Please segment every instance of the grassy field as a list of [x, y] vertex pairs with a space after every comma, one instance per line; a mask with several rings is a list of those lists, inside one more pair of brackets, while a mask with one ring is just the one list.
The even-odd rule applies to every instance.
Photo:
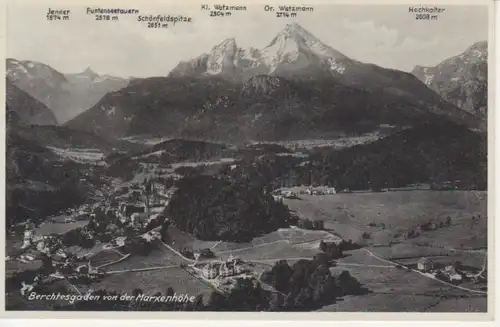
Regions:
[[114, 271], [136, 269], [152, 267], [166, 266], [175, 265], [179, 265], [183, 260], [167, 249], [159, 247], [147, 256], [133, 255], [120, 262], [102, 268], [103, 271]]
[[[212, 248], [218, 258], [224, 259], [232, 255], [253, 263], [256, 274], [270, 268], [276, 260], [288, 260], [290, 265], [301, 258], [311, 258], [319, 252], [319, 241], [337, 242], [344, 238], [363, 243], [365, 248], [345, 252], [345, 257], [337, 260], [337, 265], [330, 270], [334, 276], [346, 270], [362, 284], [371, 291], [369, 295], [344, 297], [335, 304], [324, 307], [319, 311], [425, 312], [486, 311], [486, 295], [455, 288], [414, 272], [392, 267], [385, 259], [407, 265], [414, 265], [423, 256], [443, 264], [451, 264], [458, 261], [469, 267], [481, 268], [486, 252], [486, 192], [412, 190], [380, 193], [361, 193], [314, 196], [301, 195], [297, 200], [286, 199], [285, 203], [301, 217], [316, 220], [324, 220], [327, 231], [314, 231], [295, 228], [281, 229], [258, 237], [247, 243], [202, 241], [174, 227], [169, 227], [170, 245], [176, 250]], [[191, 275], [179, 266], [186, 261], [159, 242], [157, 248], [147, 256], [133, 255], [120, 262], [108, 266], [102, 269], [112, 274], [92, 286], [95, 290], [101, 288], [129, 294], [136, 288], [142, 289], [146, 294], [165, 293], [169, 286], [177, 292], [194, 296], [201, 293], [207, 295], [212, 291], [211, 287]], [[429, 231], [422, 231], [416, 238], [406, 238], [402, 235], [431, 220], [438, 223], [450, 216], [452, 224]], [[97, 253], [91, 261], [95, 266], [120, 259], [122, 255], [112, 250], [102, 251], [97, 247], [91, 251]], [[7, 261], [8, 271], [20, 270], [23, 264]], [[459, 285], [472, 290], [480, 290], [482, 286], [466, 282]], [[158, 270], [131, 272], [127, 270], [153, 267], [163, 267]], [[474, 224], [472, 215], [481, 217]], [[371, 256], [370, 252], [383, 259]], [[370, 234], [367, 239], [362, 233]]]
[[280, 260], [286, 260], [290, 258], [312, 258], [319, 251], [318, 248], [310, 249], [290, 244], [286, 242], [279, 242], [266, 245], [265, 246], [227, 252], [216, 253], [218, 256], [224, 259], [230, 256], [230, 255], [239, 257], [243, 260], [269, 260], [273, 259]]
[[62, 222], [58, 222], [52, 223], [45, 222], [40, 225], [35, 231], [37, 235], [61, 234], [63, 234], [69, 231], [74, 229], [83, 227], [88, 224], [88, 221], [80, 221], [64, 223], [62, 220]]
[[177, 294], [183, 293], [192, 296], [202, 294], [207, 297], [211, 293], [212, 289], [208, 286], [195, 278], [181, 268], [179, 267], [162, 270], [139, 272], [129, 272], [112, 275], [98, 283], [93, 285], [94, 289], [104, 289], [117, 292], [121, 294], [127, 293], [131, 294], [134, 289], [138, 288], [142, 290], [145, 294], [150, 295], [160, 292], [165, 295], [168, 288], [172, 287]]
[[212, 248], [218, 242], [214, 241], [204, 241], [196, 239], [193, 235], [185, 232], [174, 226], [170, 226], [168, 230], [168, 234], [170, 238], [170, 242], [168, 242], [173, 248], [179, 251], [186, 248], [192, 250], [197, 250], [205, 248]]
[[[331, 268], [332, 275], [337, 275], [346, 270], [362, 284], [372, 292], [368, 295], [358, 296], [348, 296], [342, 299], [338, 303], [324, 307], [319, 311], [384, 312], [399, 312], [403, 311], [410, 312], [441, 311], [451, 312], [453, 311], [462, 312], [466, 306], [469, 311], [485, 312], [487, 299], [485, 295], [477, 294], [454, 288], [413, 272], [395, 268], [368, 266], [372, 264], [385, 265], [370, 256], [363, 260], [363, 253], [356, 249], [352, 256], [338, 261], [338, 266]], [[346, 266], [342, 263], [354, 262], [363, 262], [365, 266]], [[464, 284], [460, 286], [473, 288], [475, 286]], [[458, 307], [452, 307], [454, 303]]]
[[[301, 195], [298, 200], [285, 199], [284, 203], [292, 210], [301, 217], [316, 220], [325, 220], [325, 228], [332, 229], [345, 239], [351, 239], [355, 241], [363, 241], [362, 234], [366, 232], [371, 234], [370, 244], [388, 244], [396, 239], [399, 234], [410, 231], [416, 227], [431, 220], [438, 223], [451, 216], [453, 226], [423, 233], [420, 237], [424, 240], [434, 239], [439, 244], [448, 243], [454, 246], [462, 244], [471, 247], [486, 246], [486, 193], [470, 191], [439, 191], [415, 190], [413, 191], [401, 191], [378, 193], [359, 193], [315, 196]], [[477, 225], [472, 225], [470, 217], [481, 215]]]
[[342, 299], [336, 303], [322, 308], [318, 311], [329, 312], [465, 312], [466, 308], [470, 312], [486, 312], [478, 308], [486, 308], [486, 299], [477, 297], [475, 298], [462, 298], [444, 299], [431, 295], [425, 295], [385, 294], [372, 293], [367, 295], [359, 296], [349, 296]]
[[120, 255], [118, 252], [111, 250], [103, 250], [90, 257], [90, 261], [93, 267], [94, 266], [95, 267], [107, 264], [118, 260], [122, 258], [123, 256], [124, 255]]
[[255, 238], [250, 242], [243, 243], [204, 241], [198, 240], [191, 235], [184, 232], [174, 227], [169, 227], [170, 240], [169, 245], [178, 250], [185, 249], [199, 250], [205, 248], [211, 248], [217, 257], [224, 259], [231, 255], [240, 257], [244, 260], [257, 260], [280, 259], [303, 257], [312, 258], [319, 250], [319, 244], [321, 240], [332, 242], [335, 241], [340, 241], [340, 238], [326, 231], [316, 231], [294, 228], [281, 229]]
[[7, 260], [9, 261], [5, 261], [5, 278], [7, 278], [11, 277], [14, 273], [23, 271], [28, 270], [34, 270], [39, 269], [42, 265], [42, 264], [41, 260], [35, 260], [30, 262], [24, 263], [20, 261], [16, 260]]
[[[469, 267], [480, 268], [486, 254], [487, 238], [486, 192], [412, 190], [378, 193], [361, 193], [314, 196], [301, 195], [297, 200], [288, 199], [283, 201], [300, 217], [315, 220], [325, 220], [325, 228], [331, 229], [343, 238], [362, 243], [377, 256], [404, 264], [415, 264], [422, 257], [430, 257], [433, 261], [445, 264], [451, 264], [458, 261]], [[390, 264], [369, 255], [364, 249], [347, 252], [347, 257], [338, 260], [338, 266], [331, 269], [334, 275], [346, 270], [373, 293], [362, 296], [348, 296], [335, 304], [325, 307], [320, 311], [444, 311], [448, 312], [485, 311], [487, 299], [485, 295], [451, 287], [414, 272], [388, 267]], [[432, 221], [438, 224], [445, 221], [449, 215], [452, 224], [429, 231], [420, 231], [416, 238], [405, 238], [403, 234], [413, 230], [419, 230], [420, 225]], [[480, 290], [482, 286], [469, 282], [464, 282], [460, 286], [474, 290]], [[472, 221], [472, 216], [480, 217], [476, 223]], [[363, 232], [371, 236], [363, 238]]]

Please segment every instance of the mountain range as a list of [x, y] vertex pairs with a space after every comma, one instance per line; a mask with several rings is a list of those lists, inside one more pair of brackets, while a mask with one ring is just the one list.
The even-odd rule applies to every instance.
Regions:
[[338, 51], [326, 45], [296, 23], [288, 24], [278, 35], [273, 38], [269, 45], [262, 49], [251, 48], [243, 49], [238, 47], [234, 38], [229, 38], [214, 47], [209, 54], [203, 54], [193, 60], [182, 62], [171, 71], [170, 76], [198, 76], [203, 75], [210, 76], [217, 75], [236, 80], [244, 80], [249, 77], [265, 74], [281, 76], [293, 73], [295, 78], [302, 73], [306, 74], [327, 72], [336, 75], [341, 75], [348, 69], [358, 64]]
[[63, 123], [73, 118], [79, 114], [92, 107], [106, 94], [120, 89], [124, 87], [128, 84], [128, 80], [116, 77], [105, 75], [98, 75], [89, 68], [80, 73], [72, 74], [63, 74], [51, 67], [42, 63], [31, 61], [21, 61], [10, 58], [6, 62], [6, 78], [14, 85], [45, 105], [53, 111], [59, 123]]
[[416, 66], [412, 72], [415, 76], [429, 87], [434, 90], [446, 100], [474, 115], [482, 119], [486, 119], [487, 113], [487, 102], [488, 66], [487, 62], [488, 58], [488, 46], [486, 41], [481, 41], [474, 44], [460, 54], [445, 60], [433, 67], [428, 67]]
[[[323, 43], [297, 24], [289, 24], [262, 49], [240, 49], [234, 39], [226, 39], [207, 53], [179, 64], [165, 77], [123, 79], [97, 74], [90, 69], [77, 74], [63, 74], [45, 64], [29, 61], [7, 60], [6, 88], [7, 136], [7, 187], [9, 217], [44, 216], [45, 211], [29, 213], [26, 208], [41, 208], [68, 194], [71, 203], [80, 201], [81, 192], [66, 187], [65, 171], [76, 171], [86, 165], [70, 160], [53, 151], [51, 147], [97, 149], [109, 156], [112, 169], [128, 172], [134, 163], [133, 157], [160, 154], [159, 160], [170, 162], [181, 160], [202, 160], [227, 154], [234, 148], [214, 143], [192, 141], [196, 139], [233, 143], [256, 140], [269, 141], [314, 138], [329, 138], [366, 133], [382, 128], [392, 130], [392, 135], [369, 144], [332, 152], [328, 159], [318, 158], [318, 174], [328, 179], [324, 182], [338, 181], [340, 176], [347, 176], [345, 182], [367, 183], [382, 175], [382, 181], [411, 183], [431, 179], [459, 179], [483, 188], [486, 183], [486, 135], [470, 130], [484, 127], [484, 115], [486, 111], [487, 65], [486, 43], [475, 44], [460, 55], [446, 60], [435, 67], [416, 67], [412, 74], [356, 61]], [[116, 139], [141, 134], [172, 137], [177, 138], [149, 148]], [[48, 189], [46, 197], [42, 197], [41, 187]], [[405, 180], [417, 176], [420, 180]]]
[[121, 90], [106, 95], [94, 107], [67, 123], [67, 127], [117, 137], [141, 134], [154, 134], [177, 137], [191, 137], [225, 141], [246, 140], [279, 140], [295, 138], [332, 137], [349, 133], [359, 133], [376, 130], [380, 125], [406, 127], [418, 123], [439, 120], [448, 120], [473, 128], [485, 127], [475, 116], [446, 101], [411, 74], [353, 60], [322, 42], [297, 24], [289, 24], [262, 49], [240, 49], [234, 39], [230, 38], [213, 47], [209, 53], [179, 64], [165, 77], [137, 79]]

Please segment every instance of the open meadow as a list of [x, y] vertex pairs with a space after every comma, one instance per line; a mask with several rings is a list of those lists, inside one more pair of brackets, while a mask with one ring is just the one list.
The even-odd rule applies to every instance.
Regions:
[[[437, 224], [446, 221], [447, 217], [451, 217], [451, 225], [433, 230], [420, 233], [419, 237], [411, 240], [413, 242], [420, 241], [443, 245], [471, 247], [486, 247], [487, 221], [486, 192], [470, 191], [444, 191], [415, 190], [411, 191], [399, 191], [376, 193], [355, 193], [313, 196], [301, 194], [299, 199], [284, 199], [284, 203], [300, 217], [315, 220], [324, 220], [326, 229], [331, 229], [345, 239], [377, 245], [387, 245], [391, 242], [401, 238], [403, 234], [416, 229], [421, 225], [431, 221]], [[473, 225], [472, 216], [479, 217], [478, 222]], [[368, 240], [363, 238], [363, 233], [371, 234]]]
[[153, 295], [160, 291], [164, 296], [170, 286], [178, 294], [188, 294], [188, 296], [196, 296], [202, 293], [206, 300], [213, 289], [203, 282], [197, 279], [180, 267], [173, 267], [171, 268], [161, 269], [149, 271], [129, 272], [118, 273], [108, 276], [98, 283], [93, 285], [93, 289], [105, 289], [109, 291], [114, 291], [122, 294], [126, 293], [130, 295], [134, 289], [141, 289], [147, 295]]
[[[483, 286], [468, 282], [460, 284], [463, 289], [451, 286], [418, 273], [394, 267], [389, 261], [414, 266], [421, 257], [429, 257], [433, 262], [449, 265], [459, 261], [465, 266], [479, 270], [483, 265], [487, 251], [487, 232], [486, 193], [470, 191], [443, 191], [415, 190], [378, 193], [358, 193], [315, 196], [301, 195], [299, 199], [287, 199], [283, 201], [300, 217], [315, 220], [325, 220], [325, 228], [331, 229], [345, 239], [351, 239], [365, 246], [362, 250], [346, 251], [347, 257], [337, 260], [337, 267], [331, 268], [334, 274], [346, 269], [373, 293], [367, 295], [346, 297], [334, 305], [324, 307], [322, 311], [486, 311], [487, 297]], [[430, 222], [436, 225], [429, 230], [420, 228]], [[449, 216], [450, 224], [445, 224]]]

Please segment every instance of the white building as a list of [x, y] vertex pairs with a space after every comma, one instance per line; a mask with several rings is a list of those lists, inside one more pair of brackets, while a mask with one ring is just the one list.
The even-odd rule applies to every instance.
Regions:
[[35, 231], [32, 229], [27, 229], [26, 231], [25, 229], [23, 243], [21, 247], [21, 249], [24, 249], [28, 247], [32, 244], [34, 236], [35, 236]]
[[448, 265], [450, 266], [445, 267], [444, 272], [450, 281], [460, 281], [462, 280], [462, 276], [459, 274], [457, 272], [453, 266], [452, 265]]
[[21, 290], [20, 288], [21, 295], [26, 296], [30, 294], [34, 287], [34, 285], [32, 284], [26, 283], [23, 281], [21, 285], [22, 285]]
[[213, 279], [217, 277], [219, 274], [219, 270], [217, 265], [212, 263], [209, 263], [202, 268], [202, 274], [205, 278], [209, 279]]

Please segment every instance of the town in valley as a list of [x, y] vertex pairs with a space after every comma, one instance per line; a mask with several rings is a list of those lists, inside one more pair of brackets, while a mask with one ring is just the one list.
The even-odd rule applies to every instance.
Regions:
[[[168, 49], [179, 49], [198, 37], [218, 37], [218, 43], [173, 64], [170, 70], [146, 77], [118, 77], [89, 67], [80, 72], [66, 73], [53, 62], [15, 56], [18, 37], [13, 19], [9, 43], [13, 56], [6, 60], [6, 238], [5, 250], [6, 311], [228, 311], [419, 312], [486, 312], [488, 299], [487, 124], [487, 88], [488, 58], [487, 26], [482, 40], [474, 34], [458, 53], [443, 54], [432, 67], [417, 56], [408, 56], [414, 68], [405, 71], [359, 60], [315, 36], [314, 25], [284, 21], [295, 16], [284, 16], [275, 35], [264, 35], [267, 43], [248, 47], [225, 28], [195, 32], [197, 20], [190, 16], [148, 15], [142, 12], [134, 21], [189, 22], [173, 34], [155, 35], [163, 42], [189, 35]], [[134, 68], [124, 57], [136, 58], [141, 69], [158, 69], [152, 58], [134, 54], [125, 46], [116, 51], [108, 67]], [[216, 10], [241, 11], [236, 19], [242, 23], [252, 8], [217, 5]], [[302, 16], [321, 14], [316, 8], [279, 6], [281, 12], [309, 11]], [[482, 10], [465, 7], [459, 9], [482, 18]], [[440, 10], [439, 20], [449, 19], [454, 10]], [[87, 8], [90, 15], [108, 13], [99, 8]], [[71, 25], [79, 11], [71, 6]], [[121, 12], [115, 14], [138, 15], [140, 10]], [[427, 24], [410, 17], [407, 24]], [[151, 57], [147, 41], [140, 45]], [[405, 16], [409, 6], [399, 6]], [[164, 53], [163, 61], [176, 54]], [[149, 27], [168, 27], [157, 22]], [[117, 26], [128, 23], [120, 17]]]

